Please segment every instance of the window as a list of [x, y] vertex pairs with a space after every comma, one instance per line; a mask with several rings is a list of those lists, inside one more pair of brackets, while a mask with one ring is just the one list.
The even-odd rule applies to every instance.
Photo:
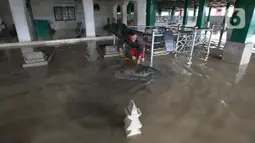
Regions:
[[57, 21], [69, 21], [76, 20], [75, 9], [74, 7], [54, 7], [54, 13], [56, 22]]
[[94, 11], [100, 11], [100, 5], [98, 4], [94, 4]]

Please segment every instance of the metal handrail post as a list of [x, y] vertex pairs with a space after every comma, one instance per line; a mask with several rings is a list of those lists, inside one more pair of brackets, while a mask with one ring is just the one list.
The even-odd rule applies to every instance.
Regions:
[[178, 49], [178, 43], [179, 39], [179, 35], [178, 33], [177, 39], [175, 45], [175, 57], [177, 57]]
[[207, 53], [205, 60], [206, 61], [207, 61], [210, 53], [210, 49], [211, 45], [212, 37], [214, 26], [213, 24], [210, 35], [209, 40], [208, 46]]
[[154, 37], [155, 33], [153, 30], [152, 34], [152, 38], [151, 47], [151, 52], [150, 63], [150, 67], [154, 66], [153, 65], [154, 49], [154, 45], [155, 35]]
[[192, 63], [192, 58], [195, 45], [196, 38], [197, 32], [197, 31], [195, 28], [194, 35], [191, 51], [190, 56], [188, 63], [188, 65], [191, 65]]

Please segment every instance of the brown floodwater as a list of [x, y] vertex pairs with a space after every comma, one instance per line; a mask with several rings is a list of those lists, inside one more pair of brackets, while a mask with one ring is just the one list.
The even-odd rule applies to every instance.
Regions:
[[[247, 66], [240, 67], [211, 57], [206, 61], [200, 58], [192, 58], [192, 65], [188, 66], [186, 56], [176, 58], [172, 55], [155, 57], [154, 67], [161, 72], [153, 72], [151, 76], [145, 77], [129, 77], [121, 78], [115, 75], [121, 69], [117, 68], [122, 63], [118, 57], [105, 59], [99, 58], [95, 48], [87, 47], [85, 42], [73, 45], [59, 46], [53, 59], [49, 65], [45, 67], [22, 69], [20, 64], [23, 58], [15, 56], [10, 60], [2, 60], [0, 72], [0, 143], [82, 143], [86, 142], [97, 143], [107, 142], [116, 143], [128, 142], [151, 143], [206, 143], [255, 143], [255, 115], [253, 109], [255, 105], [255, 66], [253, 61]], [[141, 120], [143, 126], [141, 135], [131, 138], [126, 138], [124, 131], [124, 109], [133, 98], [142, 113]]]

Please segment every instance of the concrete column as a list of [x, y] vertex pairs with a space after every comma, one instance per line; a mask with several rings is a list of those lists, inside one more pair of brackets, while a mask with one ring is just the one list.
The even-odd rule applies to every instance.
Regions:
[[226, 28], [226, 19], [228, 16], [229, 9], [230, 5], [229, 1], [226, 6], [226, 10], [225, 15], [223, 19], [223, 21], [221, 27], [220, 38], [219, 39], [218, 48], [220, 48], [221, 43], [224, 32]]
[[162, 8], [158, 8], [158, 13], [160, 17], [162, 13]]
[[127, 11], [127, 7], [129, 2], [127, 1], [126, 3], [125, 1], [123, 5], [122, 3], [122, 23], [126, 24], [127, 26], [127, 15], [128, 17]]
[[146, 24], [146, 0], [137, 0], [136, 3], [135, 8], [136, 14], [135, 12], [136, 16], [136, 20], [137, 26], [145, 26]]
[[211, 11], [212, 7], [209, 7], [209, 12], [207, 18], [207, 28], [211, 27], [210, 26], [211, 13]]
[[82, 0], [83, 2], [84, 14], [85, 20], [86, 36], [87, 37], [94, 37], [96, 36], [95, 31], [95, 26], [94, 13], [94, 9], [93, 0]]
[[155, 25], [156, 15], [156, 0], [147, 0], [147, 11], [146, 9], [147, 13], [146, 24], [148, 26], [153, 26]]
[[[230, 23], [234, 26], [240, 26], [243, 21], [244, 23], [243, 27], [237, 27], [233, 29], [232, 35], [230, 41], [227, 41], [224, 48], [223, 56], [223, 60], [240, 65], [244, 65], [249, 63], [252, 52], [254, 45], [252, 40], [254, 36], [255, 26], [255, 1], [253, 0], [236, 0], [235, 7], [236, 8], [240, 8], [244, 9], [245, 13], [245, 15], [240, 17], [237, 15], [239, 13], [234, 11], [233, 15], [230, 19]], [[245, 18], [245, 19], [242, 18], [246, 17]]]
[[197, 5], [195, 3], [194, 8], [193, 16], [195, 17], [197, 12]]
[[171, 12], [171, 16], [174, 16], [175, 14], [175, 7], [173, 7]]
[[183, 22], [182, 23], [183, 25], [187, 25], [188, 21], [188, 7], [190, 4], [190, 0], [185, 0], [184, 11]]
[[[19, 42], [30, 41], [32, 40], [32, 37], [29, 25], [28, 24], [28, 19], [30, 19], [26, 16], [28, 16], [26, 9], [25, 1], [23, 0], [9, 0], [10, 7], [14, 22], [18, 37], [19, 41]], [[32, 52], [34, 51], [33, 48], [23, 48], [21, 49], [22, 53]]]
[[[32, 41], [32, 36], [33, 38], [32, 32], [33, 28], [31, 23], [31, 19], [26, 7], [25, 1], [23, 0], [9, 0], [10, 7], [12, 14], [18, 37], [19, 41], [22, 42], [28, 41]], [[44, 53], [39, 51], [35, 52], [33, 48], [27, 47], [22, 47], [21, 50], [24, 58], [25, 64], [23, 64], [23, 67], [25, 67], [40, 66], [47, 65], [47, 61], [45, 61], [45, 57]]]
[[195, 25], [199, 28], [205, 28], [206, 16], [206, 8], [208, 4], [209, 0], [200, 0], [199, 6], [199, 10], [197, 20], [197, 24]]
[[113, 7], [113, 18], [116, 20], [114, 21], [116, 24], [117, 20], [117, 12], [118, 4], [115, 4]]

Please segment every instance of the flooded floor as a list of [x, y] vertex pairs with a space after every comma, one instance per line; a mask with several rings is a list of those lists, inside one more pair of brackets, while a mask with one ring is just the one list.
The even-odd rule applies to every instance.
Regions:
[[[162, 72], [144, 80], [137, 79], [133, 80], [116, 78], [115, 71], [120, 62], [118, 58], [98, 59], [94, 48], [86, 48], [86, 43], [58, 47], [52, 62], [46, 67], [22, 69], [18, 63], [19, 59], [1, 62], [0, 75], [0, 143], [82, 143], [86, 142], [97, 143], [123, 143], [127, 142], [148, 143], [203, 143], [207, 142], [218, 143], [255, 143], [255, 115], [253, 110], [255, 106], [254, 86], [255, 76], [255, 66], [253, 61], [248, 67], [238, 67], [220, 60], [211, 58], [206, 62], [200, 59], [193, 58], [193, 64], [189, 67], [182, 58], [175, 59], [173, 55], [156, 57], [154, 63], [154, 67]], [[132, 98], [142, 112], [141, 121], [143, 125], [142, 134], [133, 138], [126, 138], [124, 132], [124, 109]]]

